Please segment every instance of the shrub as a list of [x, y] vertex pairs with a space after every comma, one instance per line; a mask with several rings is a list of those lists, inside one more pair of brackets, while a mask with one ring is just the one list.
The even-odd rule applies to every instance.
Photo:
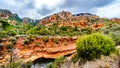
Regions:
[[6, 21], [2, 20], [0, 20], [0, 23], [2, 23], [2, 26], [4, 29], [8, 27], [9, 26], [11, 25]]
[[24, 42], [24, 44], [28, 44], [32, 42], [30, 41], [34, 41], [34, 36], [31, 35], [30, 34]]
[[54, 43], [58, 44], [59, 42], [57, 41], [60, 41], [56, 38], [55, 40], [54, 38]]
[[12, 62], [8, 63], [2, 66], [2, 67], [0, 65], [0, 68], [24, 68], [22, 66], [22, 61], [18, 60], [20, 61]]
[[79, 60], [79, 58], [78, 54], [75, 54], [72, 58], [72, 62], [75, 63]]
[[39, 46], [40, 45], [37, 41], [35, 44], [35, 46]]
[[89, 27], [85, 27], [87, 28], [82, 28], [81, 30], [83, 34], [89, 34], [93, 33], [93, 30]]
[[12, 36], [18, 35], [17, 34], [17, 32], [15, 31], [10, 30], [12, 31], [7, 31], [7, 35]]
[[98, 58], [102, 55], [109, 55], [110, 53], [115, 51], [115, 47], [114, 46], [115, 44], [110, 37], [106, 36], [102, 34], [96, 33], [92, 33], [94, 34], [86, 35], [85, 35], [79, 38], [78, 39], [76, 43], [77, 47], [77, 52], [79, 57], [86, 60], [91, 60], [97, 58]]
[[41, 35], [50, 35], [50, 31], [45, 29], [42, 29], [38, 31], [38, 34]]
[[28, 39], [24, 41], [24, 44], [29, 44], [31, 41]]
[[0, 38], [7, 37], [7, 32], [5, 31], [0, 31]]
[[47, 43], [49, 39], [49, 37], [48, 36], [44, 36], [43, 39], [44, 42]]
[[114, 31], [116, 32], [112, 32], [111, 35], [116, 44], [116, 45], [120, 45], [120, 31]]
[[32, 34], [32, 35], [35, 34], [36, 34], [36, 28], [32, 28], [30, 29], [26, 32], [29, 36], [30, 35]]
[[46, 68], [60, 68], [60, 67], [64, 62], [66, 58], [67, 57], [62, 56], [60, 57], [55, 59], [54, 62], [50, 63]]

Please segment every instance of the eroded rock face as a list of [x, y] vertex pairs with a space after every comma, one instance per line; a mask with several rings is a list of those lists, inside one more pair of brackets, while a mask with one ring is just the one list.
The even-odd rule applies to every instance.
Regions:
[[55, 22], [64, 22], [71, 21], [72, 17], [72, 14], [70, 12], [62, 11], [62, 12], [54, 14], [48, 17], [46, 17], [42, 19], [41, 20], [39, 24], [42, 25], [43, 24], [47, 24]]
[[[14, 61], [15, 61], [19, 59], [23, 60], [23, 62], [26, 62], [33, 61], [39, 58], [50, 58], [54, 59], [61, 56], [72, 54], [76, 52], [76, 42], [75, 44], [77, 37], [71, 37], [73, 38], [65, 37], [48, 37], [50, 38], [46, 41], [48, 42], [44, 41], [44, 37], [40, 37], [29, 39], [26, 37], [19, 37], [21, 38], [17, 38], [16, 43], [13, 47], [12, 52], [12, 56]], [[28, 43], [24, 42], [26, 41], [29, 40], [29, 41]], [[6, 45], [4, 48], [6, 51], [6, 47], [5, 49]], [[4, 42], [5, 44], [5, 41]]]
[[99, 17], [96, 15], [94, 15], [87, 13], [74, 14], [74, 15], [71, 13], [66, 11], [62, 11], [62, 12], [57, 13], [50, 16], [46, 17], [42, 19], [41, 20], [39, 23], [39, 25], [43, 25], [50, 26], [54, 24], [52, 23], [58, 23], [59, 26], [72, 26], [72, 27], [76, 26], [80, 27], [84, 27], [90, 23], [92, 22], [90, 21], [97, 19], [98, 21]]

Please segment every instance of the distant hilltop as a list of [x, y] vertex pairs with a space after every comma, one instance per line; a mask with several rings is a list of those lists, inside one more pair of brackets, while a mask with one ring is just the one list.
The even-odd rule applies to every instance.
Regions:
[[62, 12], [57, 13], [44, 18], [40, 20], [39, 25], [46, 24], [44, 25], [49, 24], [50, 26], [50, 23], [59, 22], [59, 23], [66, 22], [80, 22], [82, 20], [86, 20], [87, 22], [87, 19], [99, 19], [99, 16], [88, 13], [72, 14], [71, 12], [66, 11], [62, 11]]
[[[94, 14], [89, 13], [85, 13], [73, 14], [70, 12], [66, 11], [62, 11], [58, 13], [53, 14], [49, 16], [45, 17], [41, 19], [35, 20], [36, 19], [32, 19], [28, 17], [20, 18], [18, 14], [15, 14], [10, 11], [11, 10], [5, 9], [0, 9], [0, 20], [5, 20], [14, 25], [18, 23], [22, 23], [25, 24], [30, 23], [34, 25], [47, 25], [48, 26], [52, 24], [53, 23], [57, 23], [55, 22], [62, 23], [67, 23], [62, 25], [66, 25], [68, 23], [73, 23], [73, 24], [77, 22], [82, 22], [80, 21], [84, 22], [88, 22], [86, 23], [91, 24], [94, 20], [94, 22], [98, 21], [96, 22], [101, 22], [103, 21], [99, 19], [102, 19], [98, 16]], [[120, 22], [120, 19], [118, 18], [113, 18], [110, 20]]]
[[19, 14], [15, 14], [10, 11], [11, 10], [5, 9], [0, 9], [0, 20], [5, 20], [9, 22], [9, 23], [14, 25], [18, 23], [24, 23], [22, 24], [30, 23], [34, 25], [38, 25], [36, 24], [40, 21], [39, 20], [35, 20], [27, 17], [23, 18], [21, 18], [17, 15]]
[[4, 19], [2, 20], [6, 19], [15, 20], [19, 22], [21, 21], [20, 16], [19, 18], [18, 14], [13, 14], [10, 10], [4, 9], [0, 9], [0, 19]]

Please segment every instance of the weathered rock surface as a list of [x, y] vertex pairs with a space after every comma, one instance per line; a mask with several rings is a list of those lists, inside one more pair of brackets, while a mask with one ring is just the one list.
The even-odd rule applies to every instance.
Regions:
[[[75, 27], [76, 26], [80, 27], [84, 27], [90, 23], [91, 22], [88, 22], [96, 19], [98, 20], [100, 18], [96, 15], [94, 15], [87, 13], [74, 14], [74, 15], [71, 13], [66, 11], [62, 11], [62, 12], [57, 13], [50, 16], [44, 18], [40, 20], [39, 25], [43, 25], [43, 24], [47, 26], [50, 26], [54, 23], [58, 23], [59, 26], [70, 26]], [[88, 20], [89, 18], [89, 21]]]
[[[66, 37], [49, 37], [48, 41], [46, 42], [42, 39], [44, 39], [44, 37], [40, 37], [34, 38], [30, 41], [28, 42], [30, 43], [25, 43], [26, 40], [31, 40], [26, 37], [19, 37], [21, 38], [17, 38], [16, 43], [13, 47], [12, 52], [13, 50], [12, 54], [12, 58], [14, 59], [11, 59], [15, 61], [19, 59], [23, 60], [23, 62], [26, 62], [33, 61], [39, 58], [50, 58], [54, 59], [61, 56], [72, 54], [76, 52], [76, 42], [75, 44], [77, 37], [70, 37], [72, 38]], [[4, 38], [4, 45], [6, 45], [5, 47], [3, 46], [4, 51], [6, 51], [7, 43], [9, 43], [7, 39], [6, 41]]]

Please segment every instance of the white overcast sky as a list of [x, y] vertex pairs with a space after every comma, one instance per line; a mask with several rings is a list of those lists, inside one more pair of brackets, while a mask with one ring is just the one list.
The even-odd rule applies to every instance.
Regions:
[[92, 13], [97, 15], [101, 17], [113, 18], [114, 17], [120, 17], [120, 0], [0, 0], [0, 8], [2, 9], [6, 9], [10, 10], [14, 13], [17, 13], [21, 18], [24, 17], [29, 17], [35, 19], [39, 19], [46, 16], [51, 15], [51, 14], [59, 12], [65, 10], [63, 11], [68, 11], [74, 13], [72, 14], [85, 13]]

